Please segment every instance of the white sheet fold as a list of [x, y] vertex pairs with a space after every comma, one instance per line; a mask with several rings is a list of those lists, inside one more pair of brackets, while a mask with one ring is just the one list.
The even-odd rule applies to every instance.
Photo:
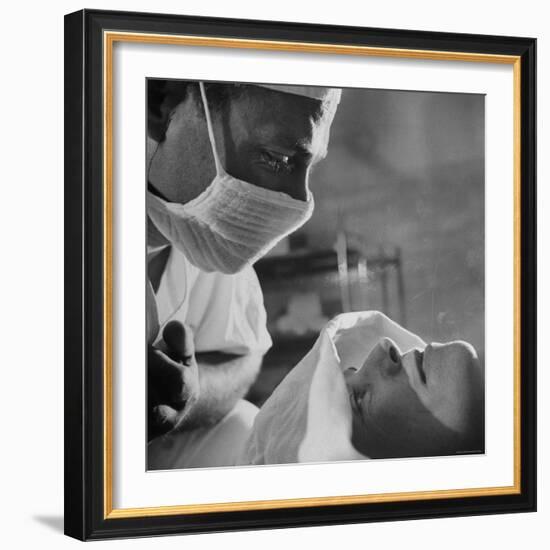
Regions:
[[343, 373], [349, 367], [360, 368], [370, 352], [382, 337], [392, 338], [403, 354], [413, 348], [423, 349], [426, 345], [420, 338], [377, 311], [365, 311], [339, 315], [329, 322], [321, 332], [314, 346], [279, 385], [263, 406], [257, 416], [240, 461], [241, 464], [279, 464], [303, 462], [347, 461], [367, 458], [354, 448], [351, 441], [352, 411]]

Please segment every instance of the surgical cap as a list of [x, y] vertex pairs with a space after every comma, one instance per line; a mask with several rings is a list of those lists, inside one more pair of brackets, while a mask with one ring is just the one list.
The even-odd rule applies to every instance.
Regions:
[[257, 84], [258, 86], [277, 91], [307, 97], [325, 102], [333, 103], [336, 107], [340, 101], [341, 95], [341, 89], [336, 88], [313, 86], [299, 86], [287, 85], [265, 84]]

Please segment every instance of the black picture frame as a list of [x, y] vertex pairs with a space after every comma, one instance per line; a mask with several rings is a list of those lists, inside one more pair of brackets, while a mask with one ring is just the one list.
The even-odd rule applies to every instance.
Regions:
[[[84, 10], [65, 16], [65, 533], [81, 540], [320, 525], [536, 511], [536, 123], [536, 39], [528, 38], [458, 34], [197, 17], [144, 13]], [[520, 490], [516, 494], [282, 508], [132, 517], [105, 517], [104, 368], [104, 188], [104, 128], [103, 123], [104, 33], [114, 31], [346, 45], [415, 50], [517, 56], [521, 67], [520, 188], [520, 356]]]

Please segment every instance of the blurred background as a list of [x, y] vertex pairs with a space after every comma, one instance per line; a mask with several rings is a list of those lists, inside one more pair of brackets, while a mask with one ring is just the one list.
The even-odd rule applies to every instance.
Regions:
[[484, 346], [484, 95], [376, 90], [345, 90], [332, 129], [328, 156], [311, 174], [311, 188], [315, 198], [315, 213], [307, 224], [281, 243], [255, 266], [263, 290], [269, 329], [275, 344], [265, 357], [260, 375], [248, 395], [249, 399], [260, 406], [288, 372], [312, 346], [320, 330], [330, 318], [341, 312], [373, 309], [380, 310], [429, 342], [463, 339], [475, 346], [483, 365]]

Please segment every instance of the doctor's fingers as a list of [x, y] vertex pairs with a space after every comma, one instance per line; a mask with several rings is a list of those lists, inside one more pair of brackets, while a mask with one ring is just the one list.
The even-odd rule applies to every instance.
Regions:
[[176, 410], [182, 409], [185, 405], [184, 399], [185, 379], [184, 369], [188, 368], [171, 358], [160, 350], [150, 347], [148, 351], [148, 388], [149, 394], [152, 400], [151, 406], [163, 404], [169, 405]]
[[192, 362], [195, 351], [193, 333], [189, 326], [185, 325], [179, 321], [173, 320], [166, 324], [163, 330], [162, 336], [167, 348], [167, 354], [176, 361], [182, 362], [185, 365], [189, 366]]

